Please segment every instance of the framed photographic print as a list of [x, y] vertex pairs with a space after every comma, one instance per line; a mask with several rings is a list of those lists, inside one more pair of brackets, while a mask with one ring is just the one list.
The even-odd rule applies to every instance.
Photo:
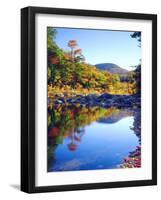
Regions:
[[21, 10], [21, 190], [28, 193], [75, 190], [154, 185], [157, 185], [157, 16], [153, 14], [143, 14], [101, 11], [34, 7], [28, 7]]

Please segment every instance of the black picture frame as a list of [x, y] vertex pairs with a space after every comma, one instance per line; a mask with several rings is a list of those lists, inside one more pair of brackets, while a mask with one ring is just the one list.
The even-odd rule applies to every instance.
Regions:
[[[105, 188], [128, 187], [134, 186], [138, 186], [157, 185], [157, 15], [151, 14], [126, 13], [120, 12], [110, 12], [106, 11], [86, 10], [65, 9], [57, 8], [32, 7], [21, 8], [21, 190], [28, 193], [47, 192], [65, 191], [72, 190], [98, 189]], [[35, 19], [35, 15], [39, 13], [42, 14], [56, 14], [65, 15], [80, 16], [103, 17], [118, 18], [127, 19], [150, 20], [152, 21], [152, 180], [127, 181], [119, 182], [94, 183], [84, 184], [68, 185], [50, 186], [46, 186], [36, 187], [35, 184], [35, 120], [35, 91], [36, 93], [35, 84]]]

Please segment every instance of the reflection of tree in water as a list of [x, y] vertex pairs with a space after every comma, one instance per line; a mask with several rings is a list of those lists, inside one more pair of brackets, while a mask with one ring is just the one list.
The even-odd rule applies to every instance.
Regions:
[[69, 137], [71, 140], [71, 141], [68, 145], [68, 147], [70, 151], [75, 151], [76, 150], [78, 146], [81, 141], [82, 136], [84, 135], [85, 131], [84, 127], [81, 128], [80, 126], [78, 129], [72, 132], [71, 133]]
[[135, 109], [134, 112], [134, 118], [133, 127], [131, 127], [131, 131], [132, 129], [138, 138], [139, 140], [139, 146], [136, 146], [136, 149], [133, 151], [128, 153], [130, 154], [125, 158], [124, 159], [123, 164], [120, 165], [121, 168], [140, 168], [141, 166], [141, 114], [140, 109]]
[[[76, 129], [71, 131], [70, 134], [66, 135], [63, 137], [59, 136], [59, 134], [58, 130], [59, 130], [58, 128], [54, 127], [55, 128], [51, 128], [51, 129], [48, 136], [48, 166], [49, 166], [53, 165], [56, 161], [55, 155], [54, 153], [58, 145], [62, 143], [64, 138], [65, 137], [69, 137], [67, 138], [71, 140], [70, 141], [68, 145], [67, 145], [69, 150], [71, 151], [75, 151], [79, 145], [79, 144], [81, 141], [82, 136], [84, 135], [85, 131], [84, 127], [80, 127]], [[58, 133], [58, 134], [55, 134], [56, 133]]]
[[141, 143], [140, 126], [140, 112], [136, 111], [138, 110], [129, 109], [120, 109], [113, 107], [109, 108], [93, 107], [87, 107], [78, 105], [74, 106], [52, 105], [48, 106], [48, 171], [50, 171], [50, 166], [51, 166], [56, 162], [55, 151], [58, 145], [62, 144], [64, 139], [67, 138], [69, 142], [68, 142], [67, 146], [70, 151], [76, 151], [80, 144], [82, 140], [82, 137], [85, 133], [85, 126], [90, 124], [95, 121], [97, 121], [101, 123], [109, 123], [113, 122], [114, 123], [123, 118], [127, 116], [134, 116], [134, 123], [132, 128], [136, 134], [139, 138], [139, 139]]
[[136, 109], [138, 110], [135, 110], [134, 115], [134, 120], [133, 127], [131, 128], [139, 139], [139, 143], [141, 146], [141, 114], [140, 109]]
[[68, 148], [70, 151], [74, 151], [78, 148], [83, 136], [85, 133], [85, 126], [90, 124], [94, 121], [98, 121], [98, 120], [103, 118], [106, 117], [106, 118], [119, 115], [120, 111], [119, 109], [112, 107], [107, 109], [99, 107], [87, 107], [78, 105], [74, 106], [51, 105], [50, 105], [48, 107], [48, 170], [52, 164], [56, 161], [55, 152], [56, 149], [58, 145], [62, 144], [64, 139], [68, 138], [69, 142], [68, 144]]

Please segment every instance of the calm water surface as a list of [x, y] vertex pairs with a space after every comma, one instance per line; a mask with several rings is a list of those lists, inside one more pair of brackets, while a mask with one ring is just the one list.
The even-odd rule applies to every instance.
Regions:
[[81, 170], [104, 169], [110, 169], [119, 168], [119, 165], [123, 163], [123, 159], [128, 156], [129, 152], [134, 151], [137, 145], [139, 145], [139, 139], [136, 135], [133, 129], [134, 125], [134, 119], [135, 111], [127, 109], [109, 108], [108, 109], [97, 107], [92, 108], [82, 107], [68, 107], [56, 106], [48, 109], [48, 172], [61, 171]]

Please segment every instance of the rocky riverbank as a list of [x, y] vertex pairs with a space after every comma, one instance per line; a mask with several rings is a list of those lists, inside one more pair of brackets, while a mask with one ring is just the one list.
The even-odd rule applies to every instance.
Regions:
[[124, 160], [123, 164], [120, 165], [120, 168], [140, 168], [141, 166], [141, 148], [142, 147], [138, 146], [135, 148], [137, 149], [132, 152], [130, 152], [128, 157], [124, 158]]
[[140, 95], [137, 94], [133, 95], [116, 95], [106, 94], [107, 93], [98, 96], [93, 94], [93, 95], [84, 96], [82, 95], [78, 95], [74, 97], [70, 98], [66, 98], [58, 96], [56, 96], [54, 100], [48, 99], [48, 103], [60, 104], [70, 105], [74, 105], [79, 104], [83, 106], [98, 106], [106, 108], [113, 106], [114, 107], [132, 107], [137, 106], [135, 107], [140, 107], [141, 102], [141, 98]]

